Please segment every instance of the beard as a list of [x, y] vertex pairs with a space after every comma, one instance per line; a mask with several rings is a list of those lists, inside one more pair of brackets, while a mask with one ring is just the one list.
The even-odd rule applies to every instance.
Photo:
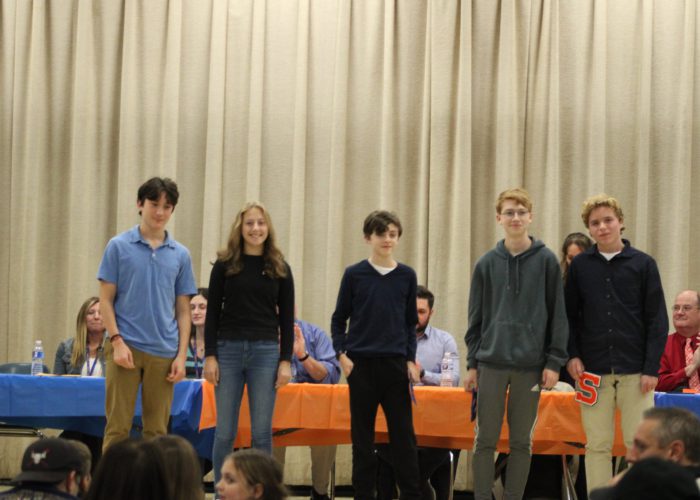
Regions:
[[422, 335], [425, 331], [428, 325], [427, 321], [425, 324], [418, 322], [416, 326], [416, 331], [417, 335]]

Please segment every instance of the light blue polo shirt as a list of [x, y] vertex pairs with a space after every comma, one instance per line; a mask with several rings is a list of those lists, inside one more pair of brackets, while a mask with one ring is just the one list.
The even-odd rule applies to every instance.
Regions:
[[169, 237], [167, 232], [163, 244], [154, 250], [143, 237], [138, 225], [112, 238], [107, 245], [97, 275], [98, 280], [116, 284], [114, 304], [117, 326], [126, 343], [141, 351], [160, 357], [174, 357], [177, 353], [179, 341], [179, 332], [175, 314], [176, 297], [182, 295], [195, 295], [197, 291], [189, 251], [182, 245]]

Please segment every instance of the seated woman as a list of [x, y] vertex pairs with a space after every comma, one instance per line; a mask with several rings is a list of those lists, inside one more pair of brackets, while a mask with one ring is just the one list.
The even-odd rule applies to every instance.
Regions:
[[288, 497], [288, 493], [283, 481], [283, 474], [280, 464], [269, 454], [257, 449], [245, 449], [230, 454], [225, 458], [221, 470], [221, 478], [216, 485], [217, 498], [221, 500], [281, 500]]
[[190, 303], [192, 323], [189, 347], [186, 362], [186, 374], [187, 378], [202, 378], [202, 371], [204, 356], [204, 336], [205, 322], [208, 298], [208, 288], [198, 288], [198, 294], [193, 296]]
[[[56, 353], [53, 372], [57, 375], [79, 375], [91, 377], [104, 377], [105, 371], [105, 364], [103, 346], [106, 337], [106, 333], [100, 313], [99, 297], [90, 297], [82, 305], [77, 315], [75, 336], [60, 343]], [[88, 446], [92, 455], [92, 468], [95, 469], [100, 459], [103, 441], [103, 437], [90, 435], [77, 431], [65, 430], [60, 437], [77, 440]]]
[[593, 244], [592, 240], [584, 234], [579, 232], [574, 232], [567, 235], [562, 245], [560, 265], [564, 282], [566, 281], [569, 266], [574, 257], [591, 247]]
[[67, 374], [100, 377], [104, 376], [105, 366], [104, 362], [103, 345], [106, 337], [106, 333], [100, 313], [99, 297], [90, 297], [82, 305], [77, 316], [75, 336], [60, 343], [56, 353], [53, 373], [57, 375], [63, 375]]

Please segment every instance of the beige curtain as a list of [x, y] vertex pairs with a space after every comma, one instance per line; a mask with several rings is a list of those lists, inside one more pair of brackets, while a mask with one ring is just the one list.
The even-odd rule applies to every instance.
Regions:
[[533, 233], [556, 251], [567, 232], [584, 229], [578, 215], [583, 198], [604, 190], [620, 198], [626, 214], [626, 238], [658, 259], [668, 301], [683, 287], [700, 288], [699, 242], [693, 194], [700, 192], [700, 6], [696, 0], [530, 0], [414, 1], [348, 0], [61, 0], [0, 0], [0, 360], [28, 360], [34, 338], [43, 338], [51, 362], [58, 341], [72, 334], [76, 311], [84, 298], [97, 292], [96, 270], [107, 239], [138, 222], [135, 197], [140, 182], [156, 174], [175, 178], [182, 195], [169, 230], [191, 250], [198, 282], [207, 285], [211, 259], [226, 237], [235, 212], [246, 200], [259, 199], [269, 207], [282, 248], [295, 274], [300, 316], [327, 329], [343, 268], [369, 254], [360, 234], [363, 216], [378, 207], [396, 210], [406, 227], [398, 254], [437, 295], [435, 325], [451, 331], [463, 346], [469, 278], [474, 261], [502, 236], [495, 223], [494, 198], [503, 188], [524, 185], [536, 200]]

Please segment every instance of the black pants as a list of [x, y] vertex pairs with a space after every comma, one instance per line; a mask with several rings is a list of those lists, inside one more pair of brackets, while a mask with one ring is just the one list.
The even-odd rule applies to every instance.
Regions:
[[377, 410], [380, 403], [386, 417], [390, 443], [390, 450], [402, 499], [420, 499], [419, 474], [416, 446], [416, 440], [413, 427], [411, 401], [409, 392], [406, 360], [402, 357], [382, 358], [352, 358], [355, 367], [348, 378], [350, 399], [353, 463], [352, 480], [356, 499], [374, 499], [377, 463], [374, 442], [374, 433]]
[[[429, 447], [418, 447], [417, 451], [419, 464], [421, 496], [423, 499], [432, 497], [429, 485], [433, 485], [436, 500], [445, 500], [449, 498], [450, 486], [450, 470], [449, 449]], [[389, 452], [389, 444], [377, 444], [378, 465], [377, 482], [377, 500], [391, 500], [395, 498], [395, 476], [393, 462]]]

